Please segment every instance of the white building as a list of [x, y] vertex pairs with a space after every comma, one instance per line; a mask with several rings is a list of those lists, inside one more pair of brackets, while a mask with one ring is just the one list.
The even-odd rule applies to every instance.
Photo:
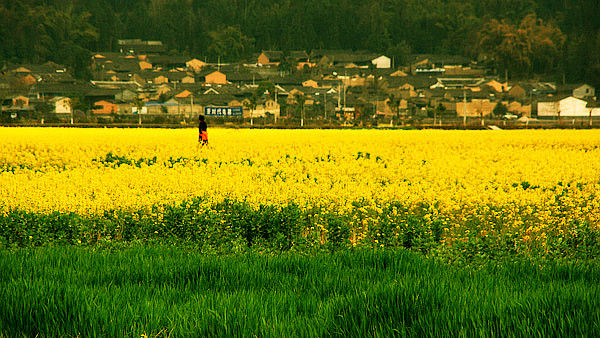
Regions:
[[571, 96], [559, 100], [546, 102], [538, 102], [538, 117], [583, 117], [596, 116], [600, 116], [600, 108], [591, 108], [587, 107], [588, 101]]
[[253, 117], [265, 117], [267, 113], [271, 114], [277, 118], [281, 117], [280, 116], [280, 105], [272, 99], [268, 99], [262, 104], [258, 104], [254, 110], [252, 112]]
[[67, 97], [56, 97], [51, 100], [51, 103], [54, 107], [54, 112], [57, 114], [69, 114], [69, 116], [72, 112], [71, 107], [71, 99]]
[[376, 67], [376, 68], [383, 69], [387, 69], [391, 68], [391, 59], [388, 57], [383, 55], [376, 58], [371, 61]]

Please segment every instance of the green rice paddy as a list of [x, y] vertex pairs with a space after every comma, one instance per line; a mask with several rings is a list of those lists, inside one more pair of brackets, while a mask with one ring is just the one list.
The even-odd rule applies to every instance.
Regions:
[[191, 248], [155, 245], [132, 245], [117, 250], [56, 246], [0, 250], [0, 337], [327, 337], [389, 337], [394, 336], [427, 337], [590, 337], [600, 335], [600, 270], [597, 264], [558, 263], [547, 260], [534, 262], [524, 260], [473, 266], [459, 266], [440, 263], [405, 249], [367, 250], [348, 250], [308, 254], [301, 253], [214, 255], [201, 254]]

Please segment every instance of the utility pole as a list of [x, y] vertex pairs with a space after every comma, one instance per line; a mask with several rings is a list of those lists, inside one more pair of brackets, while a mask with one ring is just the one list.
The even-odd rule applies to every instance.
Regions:
[[466, 126], [466, 106], [467, 102], [466, 97], [466, 91], [463, 87], [463, 96], [464, 94], [463, 103], [463, 125]]
[[338, 102], [337, 106], [338, 108], [338, 112], [340, 111], [341, 107], [341, 80], [339, 85], [338, 83]]
[[[344, 100], [343, 105], [343, 109], [345, 112], [346, 106], [346, 97], [345, 84], [343, 81], [343, 100]], [[347, 77], [347, 73], [345, 71], [344, 81], [345, 81]]]
[[[275, 89], [275, 104], [279, 105], [278, 100], [278, 91], [276, 87]], [[276, 126], [277, 122], [277, 118], [278, 116], [276, 113], [274, 116], [274, 123]], [[281, 114], [281, 106], [278, 107], [280, 107], [280, 110], [279, 114]]]
[[324, 95], [324, 119], [327, 120], [327, 92], [325, 92]]

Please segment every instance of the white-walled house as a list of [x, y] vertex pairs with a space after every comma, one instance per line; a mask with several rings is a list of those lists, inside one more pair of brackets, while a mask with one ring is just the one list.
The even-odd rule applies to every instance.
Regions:
[[[257, 105], [255, 109], [251, 112], [253, 117], [265, 117], [267, 112], [268, 113], [273, 115], [277, 118], [281, 117], [280, 116], [280, 105], [272, 99], [268, 99], [263, 103]], [[244, 117], [250, 117], [250, 111], [244, 108]]]
[[371, 61], [376, 67], [376, 68], [383, 69], [387, 69], [391, 68], [391, 59], [388, 57], [383, 55], [376, 58]]
[[585, 84], [582, 85], [577, 87], [573, 89], [573, 96], [579, 98], [590, 97], [594, 97], [595, 95], [595, 88], [589, 85]]
[[600, 109], [588, 107], [588, 101], [571, 96], [559, 100], [544, 102], [538, 102], [538, 117], [589, 117], [591, 112], [591, 116], [600, 116]]
[[56, 97], [51, 100], [51, 103], [54, 107], [54, 112], [57, 114], [66, 114], [70, 115], [72, 113], [71, 109], [71, 105], [70, 103], [71, 99], [67, 97]]

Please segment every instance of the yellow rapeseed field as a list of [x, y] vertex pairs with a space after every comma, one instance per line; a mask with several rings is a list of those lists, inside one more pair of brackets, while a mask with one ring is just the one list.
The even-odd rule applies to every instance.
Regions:
[[225, 198], [248, 201], [254, 205], [295, 203], [316, 213], [349, 214], [355, 228], [366, 226], [381, 215], [381, 206], [391, 201], [410, 206], [427, 204], [430, 219], [444, 221], [446, 232], [456, 234], [473, 230], [463, 224], [477, 224], [482, 234], [496, 231], [497, 226], [519, 234], [524, 241], [545, 236], [551, 231], [568, 231], [567, 226], [574, 220], [584, 220], [598, 227], [600, 211], [597, 195], [600, 185], [600, 130], [457, 131], [343, 130], [279, 130], [209, 129], [210, 147], [198, 147], [197, 130], [136, 129], [4, 128], [0, 128], [0, 212], [15, 208], [44, 213], [56, 211], [85, 215], [120, 209], [132, 210], [179, 202], [195, 196], [206, 196], [208, 201], [219, 201]]

